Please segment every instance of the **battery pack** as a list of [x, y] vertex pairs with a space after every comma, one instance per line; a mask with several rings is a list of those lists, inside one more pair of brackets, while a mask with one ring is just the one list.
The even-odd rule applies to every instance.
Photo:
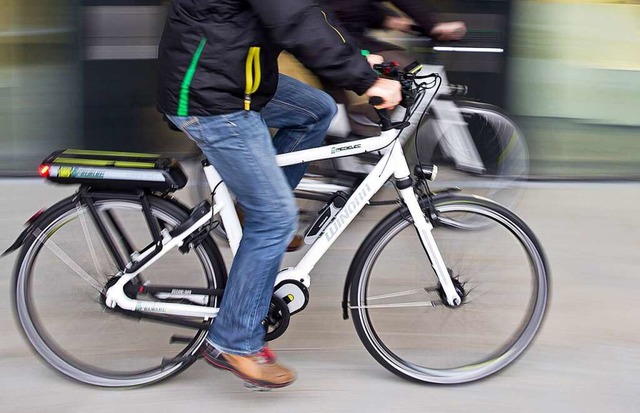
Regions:
[[109, 152], [88, 150], [65, 149], [56, 151], [44, 159], [39, 169], [40, 175], [51, 181], [61, 184], [80, 184], [95, 187], [118, 189], [129, 189], [138, 188], [172, 192], [185, 186], [187, 182], [187, 177], [178, 161], [174, 159], [155, 154], [120, 152]]

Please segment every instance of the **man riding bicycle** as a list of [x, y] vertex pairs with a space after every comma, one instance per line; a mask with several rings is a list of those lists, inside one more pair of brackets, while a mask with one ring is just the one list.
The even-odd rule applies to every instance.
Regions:
[[[216, 367], [229, 370], [249, 383], [262, 387], [282, 387], [292, 383], [296, 376], [291, 370], [275, 362], [275, 357], [265, 346], [265, 329], [262, 323], [267, 314], [275, 280], [284, 251], [294, 232], [297, 222], [297, 209], [291, 190], [304, 174], [305, 166], [292, 166], [283, 170], [277, 167], [275, 154], [319, 145], [336, 109], [327, 95], [290, 78], [278, 75], [277, 58], [281, 50], [289, 51], [314, 72], [339, 86], [367, 96], [383, 97], [382, 108], [392, 108], [400, 102], [400, 86], [397, 82], [378, 78], [358, 49], [343, 36], [341, 30], [313, 0], [224, 0], [213, 2], [193, 0], [175, 0], [170, 7], [159, 47], [159, 74], [158, 107], [171, 121], [196, 142], [236, 197], [244, 213], [243, 236], [232, 266], [219, 313], [209, 332], [203, 353], [205, 359]], [[266, 126], [281, 128], [273, 141]]]

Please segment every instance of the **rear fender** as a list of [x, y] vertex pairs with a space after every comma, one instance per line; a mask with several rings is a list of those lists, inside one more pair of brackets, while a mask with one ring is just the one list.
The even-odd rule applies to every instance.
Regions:
[[10, 247], [0, 255], [3, 257], [20, 248], [25, 242], [29, 236], [31, 236], [40, 223], [45, 220], [59, 209], [63, 205], [73, 201], [76, 196], [75, 194], [62, 200], [48, 208], [43, 208], [39, 210], [34, 214], [25, 222], [26, 228], [21, 233]]

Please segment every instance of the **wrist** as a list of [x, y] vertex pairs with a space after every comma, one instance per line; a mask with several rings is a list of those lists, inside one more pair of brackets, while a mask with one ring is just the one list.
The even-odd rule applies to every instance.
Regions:
[[357, 87], [352, 90], [359, 95], [366, 95], [366, 93], [370, 88], [374, 86], [374, 85], [378, 79], [378, 77], [376, 73], [372, 70], [371, 72], [371, 76], [367, 76]]

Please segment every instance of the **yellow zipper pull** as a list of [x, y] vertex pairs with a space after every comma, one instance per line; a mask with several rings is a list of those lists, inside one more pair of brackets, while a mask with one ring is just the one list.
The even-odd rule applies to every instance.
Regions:
[[249, 111], [251, 103], [251, 94], [255, 93], [257, 90], [261, 81], [260, 54], [260, 47], [250, 47], [247, 58], [245, 68], [245, 82], [244, 105], [244, 110]]

